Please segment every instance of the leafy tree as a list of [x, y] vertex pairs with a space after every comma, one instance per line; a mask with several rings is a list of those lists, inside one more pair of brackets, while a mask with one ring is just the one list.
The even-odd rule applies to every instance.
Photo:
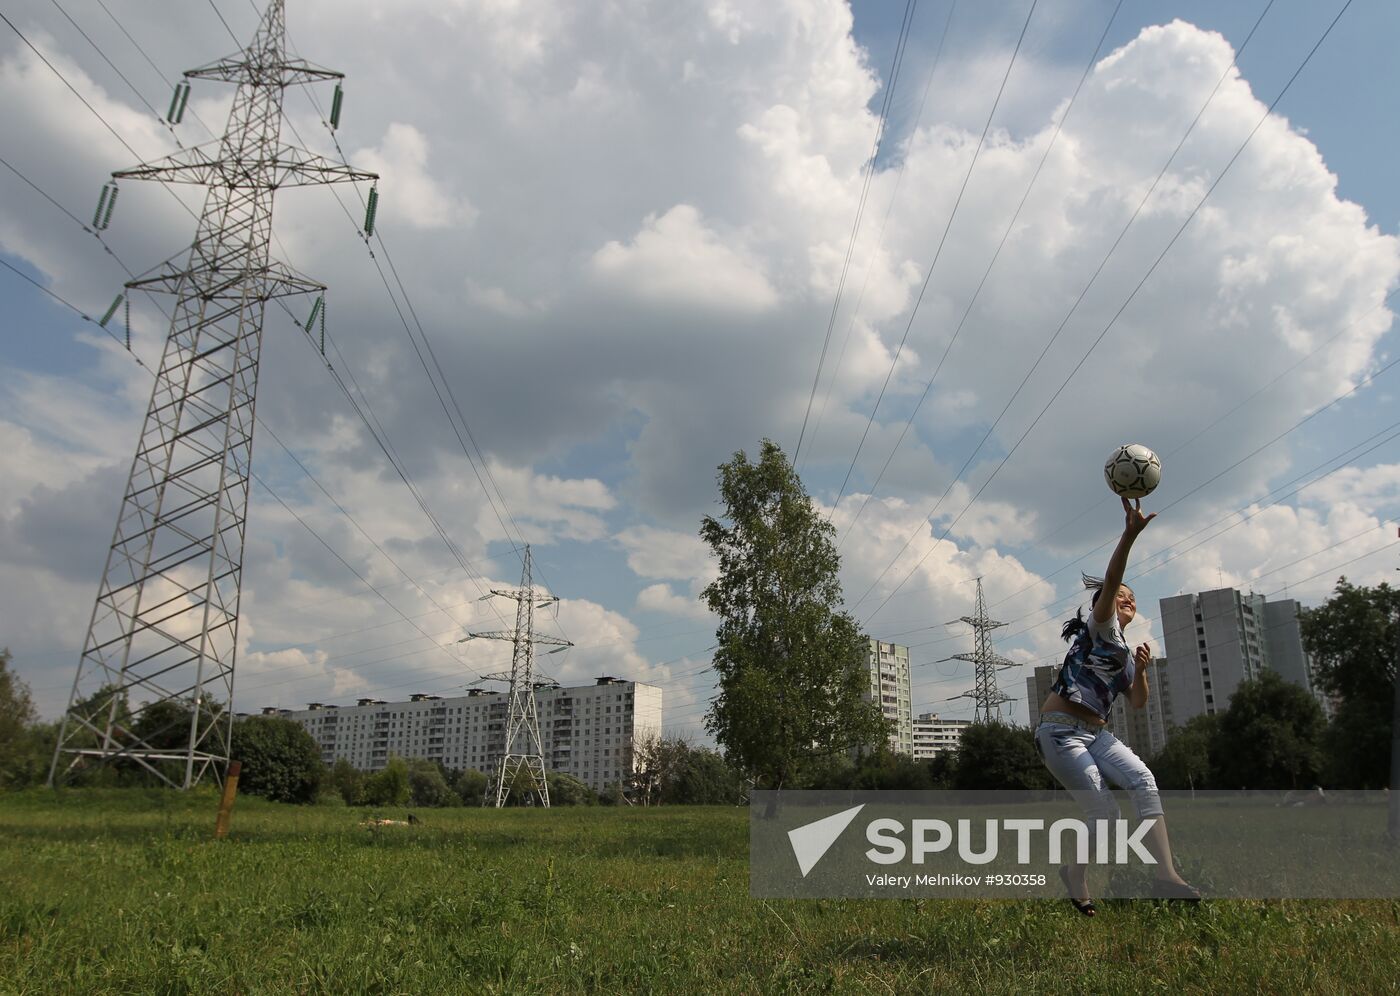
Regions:
[[1318, 684], [1338, 703], [1326, 739], [1329, 783], [1341, 787], [1380, 787], [1389, 784], [1391, 722], [1397, 639], [1397, 621], [1400, 617], [1400, 590], [1383, 583], [1373, 588], [1353, 586], [1344, 577], [1338, 580], [1332, 599], [1320, 607], [1303, 610], [1300, 616], [1302, 642], [1316, 663]]
[[188, 745], [190, 732], [191, 710], [183, 703], [167, 699], [145, 705], [133, 720], [131, 725], [134, 735], [154, 748], [165, 750], [185, 750]]
[[389, 759], [385, 768], [369, 776], [365, 784], [364, 798], [367, 804], [375, 806], [402, 806], [408, 803], [411, 797], [411, 786], [408, 766], [402, 758], [395, 756]]
[[631, 784], [634, 799], [643, 805], [660, 804], [671, 789], [675, 780], [688, 762], [690, 751], [689, 743], [682, 737], [664, 737], [657, 732], [637, 739], [633, 747], [634, 767]]
[[849, 614], [842, 612], [834, 527], [819, 514], [780, 448], [765, 438], [759, 460], [751, 463], [742, 450], [718, 469], [724, 522], [706, 515], [699, 533], [718, 560], [719, 577], [705, 589], [703, 599], [720, 620], [713, 666], [719, 677], [719, 692], [706, 717], [706, 725], [732, 762], [757, 778], [762, 786], [779, 789], [800, 779], [803, 769], [816, 761], [885, 739], [888, 727], [875, 704], [864, 700], [868, 679], [866, 664], [868, 643]]
[[[11, 669], [12, 657], [7, 648], [0, 651], [0, 788], [21, 788], [36, 782], [35, 767], [45, 768], [53, 747], [53, 740], [49, 739], [47, 751], [36, 749], [34, 728], [37, 718], [28, 686]], [[36, 754], [42, 755], [42, 761], [36, 765]]]
[[956, 772], [957, 762], [957, 754], [955, 750], [945, 750], [938, 751], [926, 764], [929, 772], [930, 787], [934, 789], [948, 789], [952, 788]]
[[453, 780], [453, 788], [465, 806], [482, 806], [488, 783], [487, 775], [475, 769], [465, 769]]
[[975, 722], [964, 729], [960, 739], [952, 781], [954, 789], [1039, 789], [1054, 787], [1054, 780], [1036, 750], [1033, 731], [1028, 728], [997, 722]]
[[885, 747], [865, 757], [855, 771], [852, 788], [860, 790], [927, 790], [933, 787], [932, 779], [927, 765], [916, 761], [910, 756], [894, 752]]
[[840, 754], [814, 758], [805, 766], [799, 778], [791, 784], [791, 787], [804, 790], [840, 790], [849, 789], [854, 779], [857, 764], [849, 754]]
[[1165, 789], [1208, 789], [1217, 786], [1213, 774], [1212, 757], [1219, 752], [1215, 742], [1221, 718], [1217, 714], [1202, 714], [1191, 719], [1183, 727], [1173, 727], [1163, 748], [1153, 759], [1149, 766], [1159, 787]]
[[52, 760], [53, 752], [58, 735], [58, 723], [34, 723], [24, 728], [15, 739], [0, 748], [0, 790], [19, 789], [41, 785], [46, 781]]
[[9, 649], [0, 650], [0, 756], [4, 756], [11, 745], [18, 741], [28, 726], [38, 720], [28, 686], [11, 670], [12, 656]]
[[255, 716], [236, 721], [232, 728], [231, 757], [242, 762], [239, 790], [280, 802], [307, 803], [314, 801], [325, 770], [319, 746], [309, 733], [298, 723], [275, 716]]
[[[105, 729], [109, 717], [118, 736], [128, 736], [133, 723], [129, 700], [126, 692], [113, 685], [103, 685], [90, 695], [74, 704], [70, 711], [76, 715], [86, 717], [98, 729]], [[141, 769], [134, 761], [123, 759], [105, 763], [98, 763], [86, 758], [79, 759], [72, 769], [67, 768], [74, 760], [72, 755], [65, 755], [59, 759], [59, 773], [69, 784], [112, 786], [130, 783]], [[67, 725], [65, 748], [93, 748], [99, 745], [99, 735], [80, 725], [70, 718]], [[49, 749], [51, 753], [55, 744], [51, 743]]]
[[740, 795], [740, 776], [717, 751], [704, 748], [690, 748], [686, 753], [685, 762], [663, 792], [662, 801], [673, 804], [704, 805], [735, 805]]
[[430, 807], [440, 807], [457, 806], [461, 804], [460, 798], [451, 788], [440, 765], [434, 761], [422, 758], [415, 758], [407, 762], [411, 804], [415, 806]]
[[627, 800], [622, 785], [618, 782], [613, 782], [606, 785], [598, 795], [600, 805], [619, 806], [625, 805]]
[[582, 781], [564, 772], [546, 771], [546, 778], [551, 806], [596, 805], [598, 801], [597, 795]]
[[1227, 710], [1221, 715], [1211, 756], [1216, 781], [1222, 788], [1244, 787], [1274, 789], [1306, 787], [1317, 783], [1323, 764], [1321, 742], [1326, 720], [1319, 705], [1307, 691], [1266, 670], [1259, 678], [1242, 682], [1231, 697]]
[[326, 777], [329, 785], [340, 794], [347, 805], [358, 805], [364, 802], [365, 775], [353, 766], [348, 759], [340, 758], [333, 765]]

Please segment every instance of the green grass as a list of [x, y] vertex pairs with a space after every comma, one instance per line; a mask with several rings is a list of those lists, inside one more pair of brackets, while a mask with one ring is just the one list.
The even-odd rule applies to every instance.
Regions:
[[1078, 917], [1064, 901], [754, 900], [748, 897], [747, 813], [737, 809], [428, 810], [417, 827], [361, 828], [368, 810], [278, 806], [244, 796], [235, 808], [229, 840], [211, 840], [216, 799], [210, 794], [94, 790], [0, 796], [0, 993], [68, 993], [843, 992], [1400, 992], [1400, 901], [1214, 901], [1195, 909], [1139, 902], [1104, 904], [1093, 922]]

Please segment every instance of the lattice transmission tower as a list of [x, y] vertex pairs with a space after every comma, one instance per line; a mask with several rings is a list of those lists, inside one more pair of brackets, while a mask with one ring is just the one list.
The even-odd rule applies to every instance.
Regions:
[[490, 594], [517, 601], [516, 624], [513, 631], [471, 632], [468, 638], [507, 640], [513, 643], [512, 670], [485, 675], [482, 680], [509, 681], [509, 689], [503, 746], [494, 786], [488, 786], [496, 807], [503, 807], [522, 768], [531, 783], [524, 793], [527, 800], [533, 796], [546, 808], [550, 805], [544, 756], [535, 695], [536, 683], [549, 684], [551, 680], [534, 672], [534, 646], [540, 644], [554, 647], [550, 654], [574, 645], [567, 640], [535, 634], [533, 630], [534, 609], [558, 604], [558, 596], [538, 596], [532, 583], [532, 560], [530, 547], [525, 545], [521, 586], [516, 589], [491, 589]]
[[975, 702], [974, 722], [1000, 721], [1001, 717], [1001, 705], [1013, 700], [1001, 691], [996, 678], [996, 670], [1017, 666], [1014, 662], [995, 653], [990, 637], [991, 631], [1008, 624], [988, 618], [981, 577], [977, 581], [975, 615], [959, 617], [961, 621], [972, 626], [975, 634], [975, 647], [972, 653], [955, 654], [945, 660], [962, 660], [974, 663], [974, 689], [955, 698], [973, 698]]
[[[177, 120], [188, 97], [188, 80], [217, 80], [237, 85], [224, 136], [156, 162], [114, 172], [102, 198], [108, 214], [120, 178], [204, 185], [207, 190], [192, 247], [126, 288], [171, 293], [176, 303], [49, 774], [49, 784], [86, 761], [131, 760], [173, 787], [189, 788], [212, 768], [217, 779], [228, 761], [247, 504], [250, 490], [255, 398], [265, 307], [272, 298], [324, 292], [325, 287], [269, 256], [274, 195], [280, 187], [378, 179], [374, 175], [282, 143], [283, 99], [287, 86], [342, 79], [344, 74], [286, 57], [284, 0], [271, 0], [247, 49], [184, 74], [169, 116]], [[340, 89], [337, 81], [331, 126], [339, 122]]]

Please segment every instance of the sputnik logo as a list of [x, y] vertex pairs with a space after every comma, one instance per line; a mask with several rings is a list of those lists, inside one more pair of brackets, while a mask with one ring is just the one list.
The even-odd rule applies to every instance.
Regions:
[[864, 807], [863, 804], [788, 831], [788, 835], [803, 878], [815, 866]]

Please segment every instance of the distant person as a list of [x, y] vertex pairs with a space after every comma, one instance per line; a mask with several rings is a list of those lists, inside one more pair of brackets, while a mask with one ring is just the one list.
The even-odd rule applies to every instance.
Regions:
[[[1035, 739], [1037, 750], [1048, 768], [1082, 807], [1089, 819], [1091, 843], [1096, 820], [1116, 820], [1120, 815], [1110, 784], [1129, 791], [1139, 819], [1156, 817], [1156, 823], [1143, 839], [1155, 862], [1155, 896], [1199, 902], [1201, 894], [1178, 875], [1173, 863], [1161, 802], [1153, 774], [1134, 752], [1105, 729], [1113, 700], [1125, 692], [1134, 709], [1147, 705], [1150, 647], [1145, 643], [1131, 651], [1122, 632], [1136, 615], [1135, 595], [1122, 581], [1132, 543], [1156, 514], [1143, 516], [1140, 501], [1122, 500], [1127, 522], [1102, 580], [1084, 575], [1084, 585], [1093, 591], [1090, 617], [1086, 623], [1080, 610], [1062, 626], [1062, 637], [1073, 644], [1041, 708]], [[1060, 867], [1059, 873], [1075, 909], [1088, 917], [1097, 914], [1087, 886], [1088, 866], [1076, 863]]]

